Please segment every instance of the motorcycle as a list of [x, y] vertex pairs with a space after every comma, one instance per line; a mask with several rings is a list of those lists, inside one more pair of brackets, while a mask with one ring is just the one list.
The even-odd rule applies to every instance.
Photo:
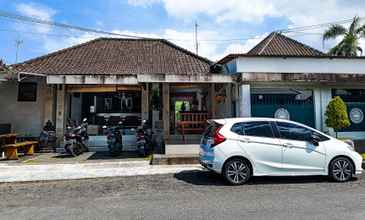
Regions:
[[87, 123], [87, 119], [83, 119], [82, 124], [79, 126], [75, 126], [77, 125], [71, 123], [67, 126], [66, 131], [64, 137], [65, 143], [64, 148], [67, 153], [75, 157], [83, 153], [88, 151], [88, 149], [85, 143], [88, 139], [87, 128], [88, 124]]
[[142, 126], [140, 126], [137, 130], [137, 145], [138, 153], [142, 156], [146, 156], [152, 152], [153, 142], [153, 134], [152, 130], [148, 125], [147, 121], [145, 120], [142, 121]]
[[39, 137], [39, 147], [42, 151], [43, 152], [48, 152], [46, 151], [53, 152], [51, 151], [55, 152], [56, 150], [56, 139], [57, 139], [54, 125], [52, 123], [50, 120], [48, 120], [42, 130]]
[[117, 126], [114, 126], [107, 128], [107, 126], [103, 126], [104, 129], [107, 129], [106, 134], [107, 138], [107, 142], [110, 154], [112, 155], [110, 156], [117, 156], [121, 154], [123, 149], [122, 136], [121, 129], [123, 128], [122, 123], [123, 122], [119, 122]]

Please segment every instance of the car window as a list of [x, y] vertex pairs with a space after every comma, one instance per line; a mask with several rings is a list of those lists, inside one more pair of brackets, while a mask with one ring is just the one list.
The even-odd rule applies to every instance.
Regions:
[[270, 137], [270, 138], [274, 137], [274, 136], [271, 125], [269, 122], [262, 121], [260, 122], [248, 122], [244, 123], [244, 134], [248, 136], [266, 137]]
[[242, 135], [252, 136], [263, 137], [270, 137], [270, 138], [274, 137], [271, 125], [269, 122], [261, 121], [256, 121], [254, 122], [245, 122], [237, 123], [232, 126], [231, 131], [237, 134]]
[[235, 133], [240, 135], [244, 135], [244, 123], [236, 123], [231, 127], [231, 131]]
[[302, 141], [307, 141], [311, 139], [313, 134], [315, 134], [319, 137], [321, 141], [328, 140], [328, 138], [314, 131], [299, 125], [283, 122], [276, 122], [277, 127], [280, 134], [280, 137], [283, 139], [295, 140]]

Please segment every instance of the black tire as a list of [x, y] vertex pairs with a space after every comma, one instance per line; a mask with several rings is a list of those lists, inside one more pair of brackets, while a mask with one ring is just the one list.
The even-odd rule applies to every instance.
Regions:
[[351, 180], [354, 172], [354, 167], [352, 163], [349, 158], [343, 157], [339, 157], [331, 161], [329, 168], [329, 175], [334, 181], [339, 182], [345, 182]]
[[252, 174], [251, 171], [249, 163], [246, 160], [237, 158], [236, 159], [232, 159], [226, 162], [224, 166], [223, 173], [224, 178], [228, 181], [229, 184], [234, 185], [241, 185], [246, 183], [250, 178]]

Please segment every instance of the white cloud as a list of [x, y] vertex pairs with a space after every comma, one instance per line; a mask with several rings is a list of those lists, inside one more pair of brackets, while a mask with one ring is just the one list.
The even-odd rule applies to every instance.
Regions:
[[295, 25], [308, 25], [348, 18], [362, 14], [365, 9], [365, 2], [361, 1], [353, 2], [354, 1], [332, 0], [297, 0], [295, 1], [289, 0], [223, 0], [165, 0], [129, 0], [128, 2], [135, 6], [143, 6], [150, 5], [154, 3], [162, 3], [169, 15], [176, 17], [185, 19], [189, 18], [193, 18], [198, 15], [207, 15], [212, 17], [216, 22], [235, 21], [241, 21], [253, 23], [259, 23], [264, 21], [265, 17], [283, 17], [288, 19]]
[[49, 37], [44, 38], [43, 43], [43, 47], [44, 49], [47, 53], [52, 52], [69, 47], [75, 45], [87, 42], [98, 37], [100, 37], [99, 35], [88, 33], [84, 33], [86, 34], [77, 35], [69, 37], [61, 38], [47, 38]]
[[[16, 11], [21, 14], [27, 16], [49, 21], [52, 21], [52, 17], [56, 14], [55, 10], [45, 6], [39, 4], [27, 3], [21, 3], [16, 5]], [[38, 24], [40, 25], [35, 25], [36, 32], [37, 31], [41, 33], [47, 33], [51, 30], [51, 26]], [[22, 25], [21, 28], [24, 29], [28, 26], [26, 26]]]

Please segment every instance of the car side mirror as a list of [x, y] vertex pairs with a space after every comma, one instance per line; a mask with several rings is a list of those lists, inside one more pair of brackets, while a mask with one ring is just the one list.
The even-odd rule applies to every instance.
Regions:
[[314, 146], [319, 146], [319, 144], [320, 140], [321, 140], [319, 136], [315, 134], [312, 134], [311, 137], [311, 141]]

